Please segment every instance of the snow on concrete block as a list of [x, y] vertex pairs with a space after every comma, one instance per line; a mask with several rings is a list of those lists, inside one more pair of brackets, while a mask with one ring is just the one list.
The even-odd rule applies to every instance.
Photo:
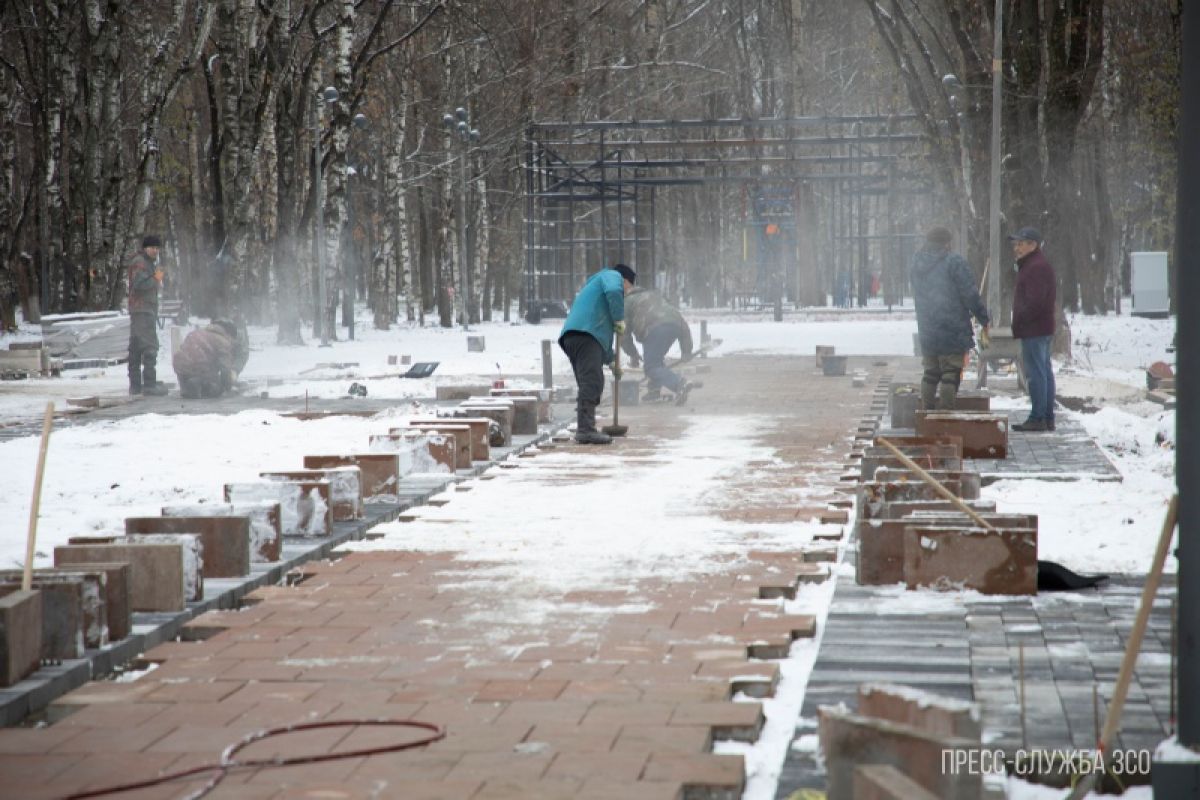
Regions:
[[919, 524], [906, 527], [904, 537], [904, 580], [909, 589], [928, 587], [939, 589], [973, 589], [985, 594], [1012, 595], [1031, 595], [1037, 592], [1037, 532], [1030, 529], [938, 528]]
[[853, 797], [857, 800], [939, 800], [936, 795], [932, 794], [895, 767], [881, 764], [863, 764], [855, 767], [853, 775]]
[[947, 760], [953, 760], [958, 753], [979, 749], [979, 743], [970, 739], [940, 736], [899, 723], [853, 714], [836, 707], [823, 706], [818, 709], [819, 737], [827, 771], [827, 800], [854, 800], [854, 772], [860, 765], [873, 764], [889, 765], [902, 772], [935, 797], [962, 800], [976, 800], [981, 796], [982, 782], [980, 771], [947, 769]]
[[361, 518], [363, 498], [361, 472], [357, 466], [337, 466], [324, 469], [305, 469], [264, 472], [259, 475], [267, 480], [298, 481], [328, 481], [333, 521], [343, 521]]
[[449, 421], [418, 422], [410, 421], [407, 427], [420, 431], [437, 433], [453, 437], [455, 441], [455, 469], [471, 469], [473, 451], [472, 446], [472, 431], [470, 426]]
[[[915, 514], [949, 512], [956, 512], [961, 513], [956, 505], [940, 498], [936, 500], [897, 501], [888, 504], [884, 518], [898, 519]], [[964, 501], [967, 506], [978, 513], [983, 514], [987, 513], [992, 514], [996, 513], [996, 501], [988, 499], [974, 499]]]
[[[83, 657], [86, 647], [85, 632], [87, 625], [85, 618], [86, 593], [84, 579], [75, 576], [67, 579], [51, 580], [36, 580], [32, 587], [39, 592], [41, 597], [40, 630], [38, 637], [40, 644], [40, 658], [53, 660], [76, 659]], [[0, 597], [7, 597], [21, 592], [21, 578], [14, 581], [0, 582]]]
[[252, 563], [266, 563], [279, 561], [282, 551], [281, 507], [278, 501], [240, 504], [219, 503], [171, 506], [162, 507], [161, 512], [163, 516], [204, 517], [212, 516], [231, 517], [245, 517], [249, 524], [249, 535], [250, 559]]
[[373, 452], [395, 453], [398, 458], [398, 468], [401, 479], [409, 475], [424, 474], [446, 474], [454, 472], [457, 459], [456, 440], [454, 436], [407, 428], [385, 435], [371, 435], [369, 449]]
[[38, 590], [24, 591], [18, 589], [0, 598], [0, 686], [11, 686], [36, 670], [42, 656], [42, 638], [43, 622], [42, 594]]
[[947, 698], [906, 686], [882, 683], [860, 685], [858, 696], [858, 713], [863, 716], [884, 719], [907, 725], [934, 735], [962, 738], [977, 742], [981, 741], [981, 713], [978, 704], [953, 698]]
[[159, 517], [139, 517], [125, 518], [126, 535], [137, 536], [149, 534], [192, 534], [198, 537], [200, 543], [203, 575], [209, 578], [240, 577], [249, 574], [251, 559], [249, 519], [245, 517], [223, 516], [163, 516]]
[[283, 536], [327, 536], [332, 529], [332, 513], [330, 505], [330, 487], [328, 481], [292, 481], [265, 481], [226, 484], [224, 488], [224, 500], [235, 505], [267, 503], [279, 503], [281, 528]]
[[326, 469], [339, 466], [355, 466], [360, 470], [364, 502], [395, 502], [398, 492], [400, 474], [398, 456], [394, 453], [361, 453], [346, 455], [320, 455], [304, 457], [304, 467], [310, 469]]
[[964, 458], [1003, 459], [1007, 454], [1008, 430], [1009, 421], [1006, 415], [976, 412], [957, 411], [953, 412], [918, 412], [916, 430], [919, 436], [960, 436], [963, 440], [963, 454]]

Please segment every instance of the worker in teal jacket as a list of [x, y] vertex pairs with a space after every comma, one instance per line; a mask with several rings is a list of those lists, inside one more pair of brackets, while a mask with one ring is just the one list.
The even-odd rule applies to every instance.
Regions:
[[595, 415], [604, 387], [603, 365], [613, 365], [614, 380], [620, 381], [620, 371], [613, 363], [613, 334], [624, 334], [624, 296], [634, 285], [637, 273], [622, 263], [610, 268], [598, 271], [584, 285], [577, 295], [560, 333], [559, 344], [571, 362], [577, 384], [577, 426], [575, 441], [584, 444], [609, 444], [611, 438], [595, 428]]

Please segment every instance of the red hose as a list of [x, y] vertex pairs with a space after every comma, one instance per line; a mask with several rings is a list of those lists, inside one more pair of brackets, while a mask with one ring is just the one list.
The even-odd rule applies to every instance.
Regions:
[[[200, 766], [141, 781], [82, 791], [65, 796], [60, 800], [80, 800], [155, 786], [209, 772], [214, 773], [206, 785], [187, 795], [183, 800], [197, 800], [212, 791], [232, 769], [268, 767], [280, 767], [397, 752], [424, 746], [443, 739], [446, 735], [442, 728], [434, 724], [409, 720], [336, 720], [295, 724], [252, 732], [226, 748], [222, 753], [218, 763]], [[327, 728], [361, 726], [410, 727], [430, 730], [431, 734], [413, 742], [337, 753], [239, 761], [233, 758], [237, 752], [253, 743], [275, 736], [296, 732]]]

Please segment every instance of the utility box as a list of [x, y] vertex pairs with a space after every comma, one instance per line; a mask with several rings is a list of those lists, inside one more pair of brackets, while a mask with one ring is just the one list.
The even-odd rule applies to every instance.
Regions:
[[1132, 252], [1130, 256], [1131, 260], [1131, 314], [1135, 316], [1155, 318], [1166, 318], [1170, 311], [1170, 289], [1168, 265], [1168, 254], [1164, 252]]

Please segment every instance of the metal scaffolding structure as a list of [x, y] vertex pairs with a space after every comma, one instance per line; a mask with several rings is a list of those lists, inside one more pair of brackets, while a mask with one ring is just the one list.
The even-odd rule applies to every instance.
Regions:
[[[733, 294], [760, 305], [779, 308], [796, 283], [803, 260], [796, 257], [800, 230], [820, 237], [816, 279], [831, 289], [839, 273], [849, 280], [849, 296], [864, 305], [873, 274], [880, 277], [889, 304], [902, 295], [904, 265], [915, 244], [916, 231], [896, 225], [898, 215], [911, 220], [915, 197], [934, 202], [926, 142], [914, 115], [755, 119], [547, 122], [531, 124], [526, 132], [526, 217], [524, 302], [527, 310], [548, 302], [570, 301], [588, 274], [621, 261], [638, 270], [640, 283], [657, 284], [658, 201], [664, 192], [678, 188], [729, 185], [742, 187], [747, 210], [737, 224], [753, 232], [759, 275]], [[798, 202], [802, 187], [812, 201]]]

